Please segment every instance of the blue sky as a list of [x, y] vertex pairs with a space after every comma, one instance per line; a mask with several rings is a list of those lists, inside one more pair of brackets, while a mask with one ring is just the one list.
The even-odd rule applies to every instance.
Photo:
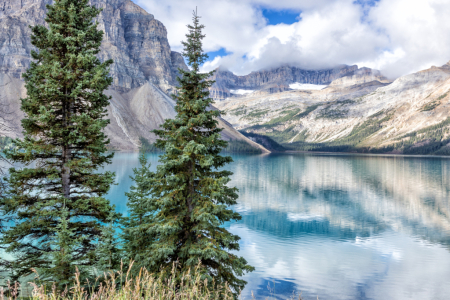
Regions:
[[262, 11], [263, 15], [267, 20], [267, 24], [271, 25], [275, 25], [283, 23], [284, 24], [292, 24], [297, 22], [301, 19], [300, 18], [301, 11], [289, 10], [277, 10], [265, 8], [263, 8]]
[[226, 54], [230, 54], [223, 48], [218, 49], [220, 50], [215, 51], [211, 51], [207, 52], [208, 56], [209, 56], [207, 61], [212, 61], [217, 57], [222, 57], [228, 55]]
[[[267, 8], [260, 8], [263, 15], [266, 20], [267, 25], [289, 24], [288, 25], [298, 22], [300, 18], [301, 11], [289, 10], [278, 10]], [[206, 52], [209, 56], [208, 61], [213, 61], [217, 56], [222, 57], [231, 53], [227, 52], [225, 48], [220, 48], [219, 50]]]

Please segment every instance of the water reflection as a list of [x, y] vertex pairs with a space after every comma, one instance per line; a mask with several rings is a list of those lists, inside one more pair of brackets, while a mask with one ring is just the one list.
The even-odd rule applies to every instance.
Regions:
[[243, 220], [238, 224], [231, 224], [230, 229], [244, 238], [241, 252], [257, 269], [258, 273], [245, 276], [250, 283], [246, 289], [246, 295], [252, 289], [265, 296], [269, 295], [266, 282], [274, 279], [280, 297], [286, 296], [295, 288], [302, 291], [305, 298], [362, 299], [407, 299], [411, 298], [438, 299], [447, 299], [450, 288], [446, 282], [450, 275], [450, 255], [447, 249], [450, 243], [449, 194], [450, 182], [448, 174], [450, 170], [450, 160], [438, 158], [382, 157], [372, 156], [272, 155], [255, 157], [235, 157], [233, 184], [240, 189], [238, 210], [243, 214]]
[[[443, 158], [393, 157], [342, 155], [309, 155], [234, 156], [235, 162], [228, 167], [234, 172], [231, 184], [239, 188], [239, 204], [233, 208], [244, 216], [240, 222], [225, 225], [234, 233], [242, 237], [240, 254], [256, 267], [256, 271], [245, 276], [249, 283], [242, 295], [249, 300], [252, 289], [257, 297], [287, 298], [293, 290], [300, 291], [305, 299], [363, 299], [448, 299], [450, 288], [448, 281], [450, 277], [450, 203], [450, 159]], [[138, 166], [137, 154], [123, 154], [117, 154], [110, 169], [116, 172], [119, 185], [112, 187], [110, 198], [119, 211], [126, 212], [124, 192], [130, 188], [131, 168]], [[154, 169], [156, 165], [157, 155], [148, 155]]]

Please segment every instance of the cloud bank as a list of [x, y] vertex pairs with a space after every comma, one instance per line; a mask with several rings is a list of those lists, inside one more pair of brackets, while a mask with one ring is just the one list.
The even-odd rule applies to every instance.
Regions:
[[[225, 0], [221, 1], [201, 0], [132, 0], [164, 23], [168, 31], [169, 42], [176, 52], [182, 49], [181, 42], [185, 37], [186, 27], [191, 21], [192, 11], [197, 5], [201, 21], [205, 26], [204, 50], [208, 52], [223, 49], [229, 54], [216, 57], [203, 66], [203, 71], [209, 71], [219, 66], [223, 66], [238, 74], [244, 74], [261, 69], [273, 67], [283, 64], [289, 64], [308, 69], [315, 69], [333, 67], [340, 64], [354, 64], [379, 69], [387, 76], [393, 78], [436, 65], [442, 65], [450, 60], [450, 22], [446, 21], [450, 13], [450, 2], [446, 0], [280, 0]], [[264, 18], [263, 9], [269, 10], [298, 12], [298, 21], [291, 24], [268, 25], [268, 20]]]

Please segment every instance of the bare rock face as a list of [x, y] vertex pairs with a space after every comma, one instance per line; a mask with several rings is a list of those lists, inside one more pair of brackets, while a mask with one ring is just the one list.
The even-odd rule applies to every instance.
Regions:
[[[127, 91], [140, 86], [149, 81], [158, 86], [166, 92], [172, 92], [176, 82], [178, 68], [187, 69], [179, 53], [171, 51], [167, 38], [167, 32], [165, 26], [144, 10], [129, 0], [92, 0], [90, 4], [103, 9], [97, 20], [100, 28], [105, 33], [100, 55], [101, 60], [113, 59], [114, 63], [111, 68], [111, 74], [113, 78], [113, 88], [122, 91]], [[0, 36], [0, 71], [17, 78], [28, 68], [31, 58], [30, 54], [33, 47], [30, 42], [31, 31], [28, 25], [44, 24], [47, 4], [51, 4], [53, 0], [0, 0], [0, 25], [1, 29]]]
[[284, 66], [268, 70], [263, 70], [243, 76], [235, 76], [232, 72], [225, 70], [217, 69], [213, 77], [216, 82], [211, 88], [210, 91], [213, 98], [220, 101], [233, 96], [232, 90], [242, 89], [255, 91], [259, 94], [269, 94], [292, 90], [289, 85], [294, 83], [324, 85], [327, 85], [339, 78], [347, 77], [354, 81], [367, 82], [375, 80], [382, 82], [390, 82], [388, 79], [381, 75], [379, 71], [366, 68], [359, 69], [356, 65], [350, 66], [342, 65], [335, 68], [319, 70], [304, 70], [296, 67]]
[[389, 80], [380, 73], [380, 71], [371, 69], [369, 68], [363, 67], [352, 72], [348, 73], [344, 76], [334, 80], [330, 84], [330, 86], [335, 86], [335, 87], [339, 86], [343, 87], [346, 86], [350, 86], [359, 84], [363, 84], [371, 82], [377, 82], [385, 84], [392, 82]]

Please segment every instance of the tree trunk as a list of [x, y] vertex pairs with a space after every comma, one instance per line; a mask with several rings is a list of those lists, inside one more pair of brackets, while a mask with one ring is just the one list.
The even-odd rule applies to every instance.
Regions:
[[[67, 164], [69, 163], [71, 154], [70, 145], [63, 141], [62, 148], [62, 171], [61, 175], [62, 183], [62, 188], [63, 194], [66, 199], [69, 199], [70, 195], [70, 168]], [[66, 129], [69, 125], [70, 115], [71, 110], [71, 106], [70, 99], [68, 102], [68, 96], [63, 103], [63, 125]], [[65, 94], [67, 97], [68, 93], [67, 88], [66, 87]]]
[[187, 202], [189, 211], [189, 213], [192, 213], [193, 209], [193, 205], [192, 202], [195, 190], [194, 189], [194, 172], [193, 163], [191, 160], [189, 163], [189, 177], [188, 190], [189, 194], [187, 198]]

